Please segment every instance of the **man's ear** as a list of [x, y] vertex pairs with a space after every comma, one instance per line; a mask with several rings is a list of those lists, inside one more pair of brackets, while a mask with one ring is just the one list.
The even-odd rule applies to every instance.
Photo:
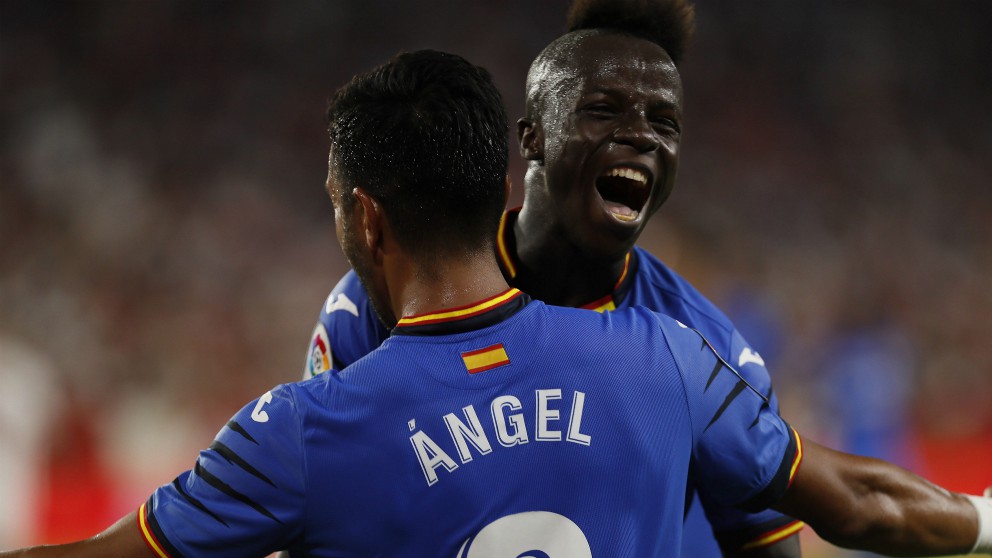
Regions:
[[535, 122], [526, 118], [522, 118], [517, 121], [517, 133], [519, 150], [522, 157], [527, 160], [543, 162], [544, 140], [544, 135], [542, 126]]
[[383, 234], [386, 223], [382, 207], [379, 202], [360, 187], [356, 187], [352, 192], [358, 202], [355, 209], [360, 213], [356, 216], [357, 232], [364, 241], [372, 257], [374, 263], [381, 263], [383, 252]]

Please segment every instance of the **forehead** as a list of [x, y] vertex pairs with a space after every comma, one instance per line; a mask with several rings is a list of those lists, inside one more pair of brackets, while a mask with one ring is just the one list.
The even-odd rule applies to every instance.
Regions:
[[657, 44], [639, 38], [616, 34], [603, 34], [584, 37], [559, 60], [557, 76], [548, 92], [577, 97], [591, 92], [605, 91], [666, 101], [675, 105], [681, 105], [682, 88], [679, 73], [666, 51]]

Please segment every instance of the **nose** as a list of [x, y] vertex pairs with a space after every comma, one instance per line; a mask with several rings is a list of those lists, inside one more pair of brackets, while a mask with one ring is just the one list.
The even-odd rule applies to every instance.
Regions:
[[620, 121], [618, 126], [613, 135], [615, 142], [634, 147], [637, 151], [642, 153], [654, 151], [659, 148], [661, 141], [657, 132], [653, 127], [644, 113], [629, 114]]

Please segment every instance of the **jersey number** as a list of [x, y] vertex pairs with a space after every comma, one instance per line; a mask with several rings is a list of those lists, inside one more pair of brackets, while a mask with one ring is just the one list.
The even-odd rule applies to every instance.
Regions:
[[455, 558], [591, 558], [592, 554], [589, 544], [582, 530], [568, 518], [556, 513], [545, 511], [531, 511], [502, 517], [487, 525], [474, 536], [465, 541]]

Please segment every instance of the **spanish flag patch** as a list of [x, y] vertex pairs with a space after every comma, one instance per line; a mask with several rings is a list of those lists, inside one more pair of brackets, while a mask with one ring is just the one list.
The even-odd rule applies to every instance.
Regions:
[[493, 345], [472, 351], [461, 353], [463, 361], [469, 374], [474, 374], [511, 363], [506, 351], [501, 342]]

